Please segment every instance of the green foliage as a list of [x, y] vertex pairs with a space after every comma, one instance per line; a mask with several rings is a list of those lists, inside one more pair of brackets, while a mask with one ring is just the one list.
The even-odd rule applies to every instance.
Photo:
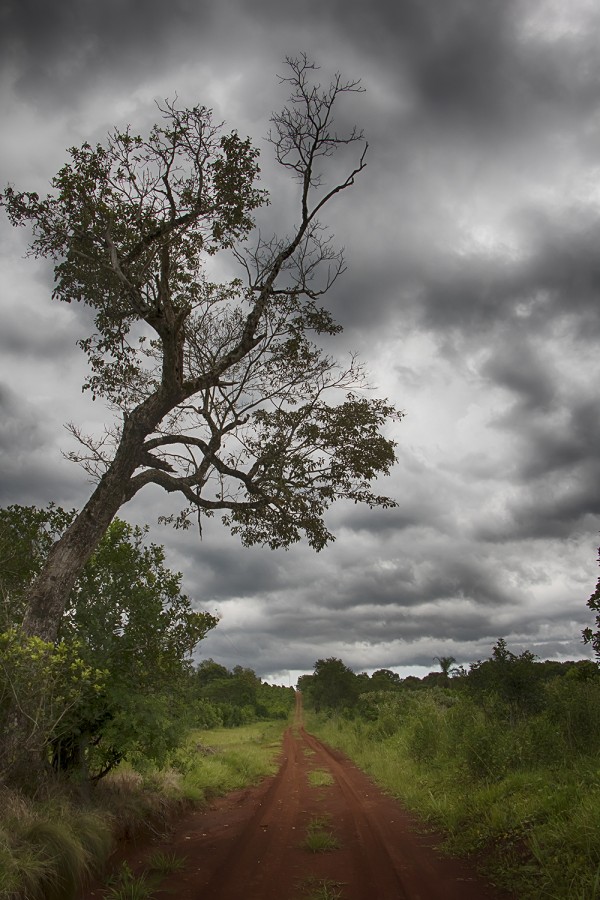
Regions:
[[117, 519], [113, 521], [78, 582], [67, 607], [60, 631], [83, 636], [87, 655], [101, 662], [110, 675], [106, 688], [93, 713], [84, 720], [70, 742], [64, 740], [55, 745], [55, 761], [60, 768], [71, 767], [76, 763], [79, 733], [87, 737], [88, 766], [93, 778], [101, 776], [127, 755], [133, 758], [144, 756], [158, 763], [163, 762], [169, 749], [176, 745], [189, 721], [188, 704], [192, 682], [188, 659], [195, 646], [218, 621], [210, 614], [193, 611], [189, 598], [181, 593], [181, 575], [168, 570], [164, 564], [164, 549], [154, 544], [145, 545], [145, 529], [135, 528]]
[[546, 703], [546, 714], [554, 729], [569, 752], [580, 753], [600, 752], [600, 678], [597, 674], [592, 678], [572, 678], [558, 679], [548, 684], [545, 691]]
[[561, 664], [536, 662], [531, 653], [512, 654], [501, 639], [493, 649], [490, 659], [476, 664], [460, 678], [451, 678], [448, 686], [408, 688], [406, 682], [397, 689], [361, 693], [352, 718], [324, 710], [308, 724], [327, 742], [342, 749], [386, 787], [438, 828], [446, 831], [448, 851], [457, 854], [482, 853], [496, 880], [524, 900], [546, 896], [561, 900], [597, 896], [600, 870], [600, 783], [598, 776], [600, 749], [600, 679], [597, 666], [585, 662]]
[[[181, 575], [166, 568], [163, 547], [145, 543], [146, 530], [114, 519], [69, 596], [56, 645], [33, 638], [27, 638], [14, 628], [0, 637], [0, 723], [3, 727], [1, 766], [6, 774], [17, 766], [27, 769], [45, 745], [55, 770], [97, 780], [126, 757], [162, 762], [181, 738], [194, 714], [207, 725], [219, 724], [220, 716], [200, 702], [194, 707], [194, 681], [189, 658], [196, 645], [217, 622], [214, 616], [193, 610], [189, 598], [181, 593]], [[4, 608], [13, 626], [22, 610], [22, 601], [30, 582], [40, 569], [58, 530], [67, 526], [74, 515], [52, 506], [42, 510], [30, 507], [13, 506], [0, 511], [0, 586], [5, 599]]]
[[13, 505], [0, 509], [0, 630], [8, 630], [21, 621], [24, 613], [26, 590], [39, 572], [52, 544], [72, 521], [74, 513], [68, 512], [52, 504], [43, 509], [32, 506]]
[[500, 638], [493, 649], [491, 658], [485, 661], [472, 664], [468, 673], [467, 684], [468, 689], [483, 701], [486, 696], [493, 695], [505, 704], [507, 717], [511, 720], [535, 711], [540, 708], [542, 694], [540, 690], [540, 682], [543, 675], [532, 652], [525, 651], [518, 656], [509, 651], [504, 640]]
[[[591, 644], [598, 660], [600, 660], [600, 576], [594, 591], [587, 602], [587, 606], [595, 613], [595, 630], [591, 627], [586, 628], [583, 632], [583, 639], [585, 644]], [[599, 552], [598, 560], [600, 564], [600, 547]]]
[[144, 872], [135, 875], [126, 862], [121, 865], [120, 870], [108, 880], [108, 890], [104, 893], [105, 900], [149, 900], [155, 893], [159, 883], [159, 879], [155, 874]]
[[[201, 661], [196, 670], [196, 693], [200, 709], [211, 710], [220, 723], [227, 727], [234, 727], [249, 723], [259, 719], [288, 719], [295, 702], [295, 693], [292, 688], [263, 683], [252, 670], [238, 665], [230, 670], [211, 659]], [[197, 720], [197, 724], [202, 724], [201, 720]]]
[[17, 628], [0, 634], [0, 758], [0, 777], [5, 780], [10, 779], [35, 781], [34, 773], [40, 768], [42, 749], [54, 740], [60, 741], [71, 734], [74, 722], [86, 711], [94, 708], [100, 696], [105, 692], [108, 673], [85, 662], [83, 645], [74, 640], [63, 640], [55, 645], [34, 637], [27, 637]]
[[390, 691], [395, 690], [400, 687], [401, 683], [400, 675], [388, 669], [381, 669], [374, 672], [370, 679], [370, 683], [365, 686], [366, 689], [376, 691]]

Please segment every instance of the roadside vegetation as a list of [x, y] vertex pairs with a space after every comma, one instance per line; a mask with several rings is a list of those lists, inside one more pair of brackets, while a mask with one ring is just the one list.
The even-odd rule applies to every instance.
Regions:
[[[203, 803], [211, 798], [254, 783], [276, 770], [276, 761], [286, 720], [262, 721], [233, 728], [193, 729], [183, 743], [172, 751], [162, 768], [138, 758], [136, 770], [126, 761], [98, 784], [85, 802], [71, 781], [50, 778], [43, 789], [30, 796], [22, 790], [5, 787], [0, 791], [0, 899], [39, 898], [45, 900], [68, 900], [75, 897], [89, 876], [100, 872], [118, 841], [169, 832], [171, 822], [192, 802]], [[151, 859], [148, 871], [140, 876], [119, 869], [106, 884], [116, 897], [126, 896], [127, 886], [134, 883], [139, 892], [145, 883], [154, 890], [159, 881], [177, 868], [179, 860]]]
[[[53, 643], [25, 636], [20, 628], [26, 592], [55, 538], [68, 524], [73, 514], [61, 509], [12, 506], [0, 511], [0, 899], [71, 900], [91, 873], [98, 871], [119, 839], [137, 837], [142, 831], [161, 834], [184, 806], [255, 782], [271, 771], [294, 700], [294, 690], [263, 683], [252, 670], [239, 665], [230, 670], [210, 659], [194, 665], [191, 654], [217, 619], [197, 609], [181, 590], [181, 576], [166, 568], [163, 548], [147, 542], [145, 531], [115, 519], [71, 594], [57, 642]], [[110, 888], [119, 897], [133, 876], [124, 870]], [[159, 873], [156, 868], [141, 880], [154, 885]]]
[[300, 679], [310, 730], [346, 754], [434, 828], [445, 833], [444, 850], [455, 855], [473, 855], [483, 862], [487, 875], [522, 899], [591, 900], [600, 896], [600, 675], [596, 664], [587, 660], [569, 663], [539, 662], [531, 652], [513, 654], [501, 638], [488, 659], [474, 663], [468, 670], [445, 667], [421, 679], [403, 679], [388, 670], [356, 675], [339, 659], [319, 660], [312, 675]]

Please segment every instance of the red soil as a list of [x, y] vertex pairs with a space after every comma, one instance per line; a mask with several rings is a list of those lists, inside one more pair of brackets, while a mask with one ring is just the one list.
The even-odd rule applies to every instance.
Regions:
[[[338, 889], [340, 900], [499, 900], [507, 896], [476, 875], [470, 864], [442, 856], [436, 849], [436, 836], [424, 832], [418, 821], [337, 751], [331, 749], [303, 730], [299, 704], [295, 726], [285, 733], [280, 771], [257, 787], [237, 792], [215, 802], [208, 810], [197, 810], [180, 822], [170, 840], [128, 855], [127, 860], [134, 871], [144, 869], [144, 857], [158, 849], [187, 858], [186, 868], [165, 878], [160, 891], [179, 900], [305, 900], [323, 881]], [[302, 847], [308, 823], [316, 817], [328, 817], [340, 848], [314, 854]], [[333, 784], [321, 787], [310, 786], [307, 775], [312, 769], [327, 770], [334, 779]], [[90, 889], [82, 900], [98, 900], [103, 896], [101, 888]]]

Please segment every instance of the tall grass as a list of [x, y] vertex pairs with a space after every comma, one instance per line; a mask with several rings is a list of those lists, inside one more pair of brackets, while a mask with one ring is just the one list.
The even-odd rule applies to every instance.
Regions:
[[475, 853], [486, 861], [486, 872], [498, 883], [514, 891], [521, 900], [592, 900], [600, 897], [600, 764], [597, 689], [570, 685], [571, 707], [567, 702], [566, 687], [555, 687], [551, 710], [508, 724], [499, 711], [479, 709], [467, 698], [440, 691], [405, 693], [382, 701], [381, 715], [371, 715], [370, 720], [308, 717], [308, 727], [329, 744], [341, 749], [383, 786], [433, 826], [446, 832], [446, 850], [460, 856]]
[[46, 900], [71, 900], [93, 869], [104, 861], [112, 845], [111, 827], [108, 818], [95, 810], [80, 808], [56, 789], [43, 800], [36, 801], [4, 788], [0, 795], [0, 898], [23, 897], [42, 897]]

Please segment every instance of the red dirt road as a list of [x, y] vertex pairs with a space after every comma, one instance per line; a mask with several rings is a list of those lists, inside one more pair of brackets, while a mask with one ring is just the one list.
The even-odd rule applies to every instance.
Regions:
[[[161, 891], [180, 900], [305, 900], [317, 886], [326, 882], [339, 891], [321, 896], [339, 896], [341, 900], [499, 900], [508, 896], [477, 876], [468, 864], [442, 856], [435, 850], [435, 836], [418, 831], [418, 822], [394, 800], [380, 791], [370, 779], [344, 757], [304, 731], [301, 722], [301, 702], [299, 697], [295, 726], [287, 730], [284, 738], [281, 765], [277, 775], [253, 789], [237, 792], [214, 803], [209, 810], [197, 811], [183, 820], [169, 843], [151, 847], [185, 856], [187, 863], [185, 870], [170, 876], [161, 885]], [[309, 822], [317, 818], [328, 819], [339, 848], [314, 854], [302, 847]], [[307, 776], [314, 770], [327, 771], [333, 777], [333, 784], [312, 787]], [[143, 868], [143, 853], [129, 861], [134, 869]], [[86, 893], [86, 900], [103, 896], [99, 889]]]

